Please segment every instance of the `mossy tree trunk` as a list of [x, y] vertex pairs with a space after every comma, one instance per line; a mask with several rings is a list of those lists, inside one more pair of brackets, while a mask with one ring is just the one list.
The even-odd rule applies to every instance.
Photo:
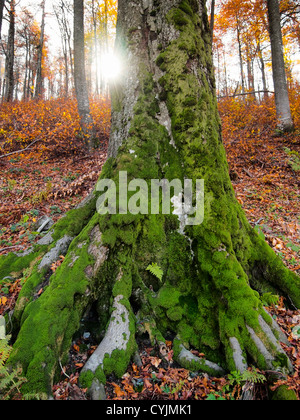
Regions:
[[[192, 369], [205, 371], [213, 375], [221, 375], [230, 370], [244, 370], [250, 362], [263, 369], [292, 368], [279, 343], [282, 338], [278, 328], [266, 313], [260, 299], [260, 294], [270, 292], [288, 296], [295, 306], [300, 306], [299, 278], [287, 269], [276, 255], [251, 227], [235, 197], [228, 173], [228, 167], [220, 132], [220, 122], [217, 109], [209, 27], [204, 0], [135, 0], [130, 2], [120, 0], [117, 33], [117, 50], [123, 58], [124, 76], [113, 93], [112, 131], [109, 148], [109, 157], [100, 179], [111, 179], [118, 185], [120, 171], [127, 172], [128, 180], [143, 179], [150, 185], [151, 180], [203, 179], [205, 183], [205, 212], [203, 224], [187, 227], [176, 214], [118, 214], [102, 216], [96, 212], [97, 190], [79, 208], [69, 212], [29, 254], [18, 258], [13, 254], [0, 259], [1, 275], [25, 276], [26, 281], [17, 303], [13, 318], [15, 344], [10, 363], [21, 363], [28, 381], [25, 388], [49, 394], [60, 363], [64, 363], [73, 337], [91, 308], [97, 309], [100, 333], [103, 339], [83, 370], [80, 380], [83, 386], [96, 386], [111, 373], [122, 375], [136, 350], [136, 334], [148, 332], [154, 342], [163, 343], [166, 337], [174, 336], [175, 356], [181, 364]], [[153, 275], [146, 268], [156, 262], [164, 273], [161, 281]], [[66, 255], [64, 262], [52, 276], [49, 267], [62, 253]], [[208, 359], [196, 359], [189, 348], [198, 348]]]

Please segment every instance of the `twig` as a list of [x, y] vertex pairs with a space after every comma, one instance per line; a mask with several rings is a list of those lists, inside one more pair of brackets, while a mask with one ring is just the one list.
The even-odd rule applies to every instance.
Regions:
[[244, 172], [251, 178], [253, 178], [253, 175], [245, 168], [243, 168]]
[[1, 249], [0, 248], [0, 253], [4, 252], [4, 251], [16, 248], [23, 249], [24, 249], [24, 247], [20, 245], [16, 245], [8, 247]]
[[60, 359], [58, 360], [59, 362], [59, 364], [62, 372], [66, 377], [70, 379], [70, 377], [71, 376], [67, 375], [62, 366]]
[[226, 95], [218, 96], [218, 99], [227, 98], [235, 98], [237, 96], [244, 96], [258, 94], [262, 93], [266, 94], [267, 93], [274, 94], [274, 92], [273, 91], [265, 90], [258, 90], [260, 91], [255, 91], [240, 93], [239, 94], [235, 93], [232, 95]]
[[5, 154], [0, 156], [0, 159], [6, 157], [16, 154], [21, 153], [30, 149], [31, 145], [32, 146], [39, 141], [43, 140], [40, 138], [35, 140], [23, 149]]

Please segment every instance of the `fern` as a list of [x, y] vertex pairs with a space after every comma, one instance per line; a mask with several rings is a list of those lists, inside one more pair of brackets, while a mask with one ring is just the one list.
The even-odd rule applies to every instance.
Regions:
[[150, 271], [152, 275], [153, 275], [159, 279], [162, 283], [163, 271], [160, 267], [159, 267], [157, 263], [153, 263], [147, 267], [147, 271]]
[[[6, 338], [0, 340], [0, 400], [5, 400], [12, 399], [18, 395], [19, 398], [22, 395], [20, 390], [23, 384], [27, 381], [26, 378], [22, 377], [22, 369], [20, 368], [17, 369], [9, 367], [6, 364], [12, 350], [12, 348], [9, 344], [10, 336], [6, 336]], [[37, 395], [33, 396], [37, 399], [38, 397]]]
[[243, 380], [246, 382], [257, 384], [266, 382], [266, 377], [258, 371], [255, 369], [251, 370], [248, 370], [243, 373]]
[[230, 397], [234, 397], [239, 400], [243, 392], [252, 389], [248, 386], [266, 382], [266, 377], [254, 368], [253, 369], [249, 369], [242, 373], [238, 371], [231, 372], [228, 376], [228, 384], [224, 386], [223, 391], [227, 393], [228, 392], [230, 393]]

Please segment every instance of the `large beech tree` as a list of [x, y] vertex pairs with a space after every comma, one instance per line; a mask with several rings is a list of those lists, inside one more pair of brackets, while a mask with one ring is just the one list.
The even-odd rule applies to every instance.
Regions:
[[[267, 292], [283, 295], [292, 306], [300, 307], [299, 276], [288, 270], [269, 246], [250, 226], [237, 200], [229, 177], [225, 151], [222, 142], [215, 90], [210, 31], [204, 0], [119, 0], [116, 50], [123, 63], [123, 75], [112, 93], [113, 115], [108, 158], [100, 178], [115, 181], [118, 190], [119, 172], [127, 172], [128, 181], [141, 178], [149, 184], [152, 179], [205, 181], [204, 222], [198, 225], [185, 227], [185, 218], [174, 214], [126, 214], [100, 215], [96, 210], [96, 202], [101, 192], [94, 191], [78, 208], [67, 213], [33, 249], [22, 256], [10, 254], [0, 259], [0, 275], [26, 278], [12, 317], [14, 346], [10, 359], [12, 365], [20, 363], [28, 380], [24, 390], [49, 394], [59, 368], [66, 362], [72, 338], [90, 314], [98, 318], [99, 347], [87, 362], [81, 375], [81, 386], [97, 388], [111, 372], [121, 377], [137, 348], [136, 335], [147, 332], [153, 342], [163, 346], [166, 337], [174, 339], [174, 356], [182, 366], [219, 376], [233, 370], [244, 371], [250, 363], [264, 369], [289, 371], [293, 368], [278, 342], [284, 339], [278, 327], [264, 309], [259, 295]], [[147, 270], [148, 266], [156, 263], [163, 273], [161, 280]], [[49, 267], [62, 254], [66, 255], [63, 263], [53, 274]], [[207, 359], [198, 359], [189, 351], [194, 347], [205, 353]], [[128, 200], [132, 199], [133, 192], [128, 192]]]

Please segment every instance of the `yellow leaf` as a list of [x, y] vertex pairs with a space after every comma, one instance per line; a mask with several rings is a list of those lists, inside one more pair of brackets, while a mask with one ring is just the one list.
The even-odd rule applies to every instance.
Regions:
[[6, 302], [7, 304], [8, 299], [6, 297], [2, 297], [0, 300], [0, 304], [4, 306], [5, 306]]

